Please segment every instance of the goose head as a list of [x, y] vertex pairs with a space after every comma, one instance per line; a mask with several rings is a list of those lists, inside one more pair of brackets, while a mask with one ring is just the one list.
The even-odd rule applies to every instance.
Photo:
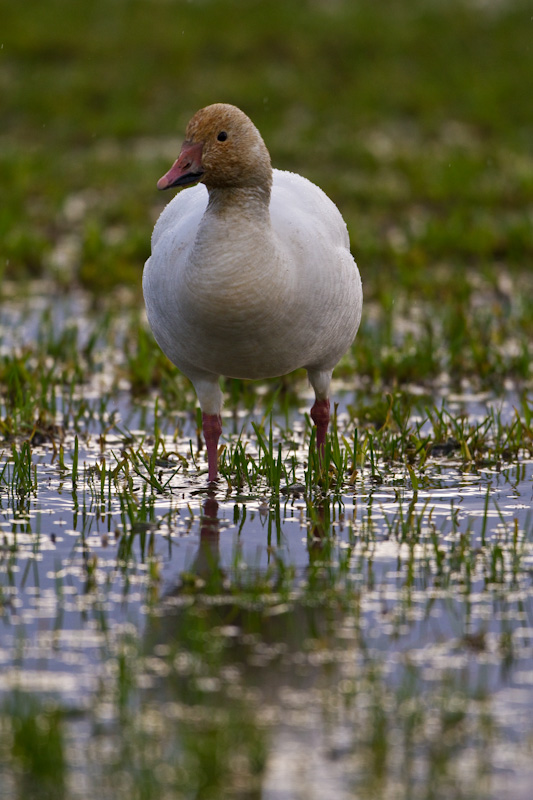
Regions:
[[157, 183], [159, 189], [188, 186], [198, 182], [204, 183], [208, 189], [219, 189], [258, 188], [270, 191], [272, 176], [270, 155], [257, 128], [241, 110], [232, 105], [217, 103], [199, 110], [190, 121], [186, 130], [186, 137], [179, 156], [170, 169]]

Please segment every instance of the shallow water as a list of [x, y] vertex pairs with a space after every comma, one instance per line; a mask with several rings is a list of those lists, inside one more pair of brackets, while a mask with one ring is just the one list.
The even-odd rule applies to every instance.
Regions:
[[[258, 797], [272, 799], [370, 796], [384, 798], [529, 798], [533, 771], [533, 461], [525, 456], [515, 463], [466, 469], [455, 450], [427, 460], [415, 491], [406, 466], [379, 463], [359, 469], [353, 487], [325, 497], [291, 486], [274, 497], [268, 489], [230, 491], [223, 479], [215, 492], [206, 492], [204, 454], [195, 454], [195, 425], [183, 415], [181, 439], [161, 431], [169, 457], [158, 465], [157, 476], [165, 491], [153, 490], [143, 467], [136, 472], [125, 466], [123, 448], [142, 447], [150, 456], [154, 407], [134, 405], [124, 390], [106, 412], [107, 430], [102, 438], [103, 415], [95, 412], [78, 438], [78, 476], [72, 479], [75, 438], [69, 431], [63, 440], [63, 466], [55, 442], [44, 441], [31, 449], [34, 488], [22, 492], [12, 479], [11, 445], [6, 441], [0, 464], [4, 468], [0, 513], [0, 692], [3, 698], [0, 749], [0, 797], [32, 796], [21, 777], [15, 721], [34, 716], [44, 732], [50, 731], [58, 708], [62, 771], [57, 779], [67, 797]], [[448, 398], [450, 410], [466, 410], [470, 419], [483, 418], [494, 403], [502, 418], [512, 418], [516, 400], [477, 395]], [[284, 457], [298, 456], [298, 480], [304, 485], [304, 425], [295, 413], [291, 453], [283, 440]], [[251, 417], [244, 415], [236, 427], [248, 438]], [[87, 391], [88, 403], [98, 404], [98, 385]], [[340, 397], [338, 426], [347, 425]]]
[[[104, 455], [97, 446], [79, 450], [85, 473], [75, 486], [59, 469], [50, 444], [34, 448], [38, 490], [22, 505], [2, 503], [2, 600], [0, 689], [56, 698], [76, 716], [67, 726], [76, 754], [75, 763], [87, 786], [107, 787], [109, 764], [80, 755], [90, 740], [97, 751], [121, 740], [120, 712], [111, 700], [116, 692], [116, 656], [124, 647], [134, 653], [136, 724], [155, 726], [159, 736], [171, 725], [172, 751], [188, 754], [183, 728], [205, 736], [205, 709], [218, 709], [221, 727], [245, 724], [262, 757], [261, 780], [249, 775], [245, 742], [241, 781], [261, 784], [262, 797], [350, 797], [355, 789], [380, 791], [382, 797], [425, 796], [440, 737], [445, 739], [443, 785], [452, 796], [493, 796], [510, 786], [514, 797], [527, 797], [533, 729], [533, 619], [532, 464], [511, 465], [503, 471], [465, 472], [449, 458], [433, 461], [426, 470], [426, 487], [413, 494], [400, 467], [377, 486], [362, 470], [353, 491], [317, 504], [294, 494], [277, 500], [265, 496], [206, 496], [199, 478], [164, 467], [168, 491], [145, 502], [145, 515], [129, 516], [120, 502], [120, 493], [91, 470], [122, 446], [109, 435]], [[373, 740], [379, 734], [387, 753], [383, 764], [376, 763]], [[159, 751], [151, 756], [153, 770], [168, 762]], [[144, 483], [137, 475], [132, 493], [141, 496]], [[458, 785], [470, 787], [471, 795], [454, 795]], [[165, 779], [159, 788], [164, 793], [173, 782]]]

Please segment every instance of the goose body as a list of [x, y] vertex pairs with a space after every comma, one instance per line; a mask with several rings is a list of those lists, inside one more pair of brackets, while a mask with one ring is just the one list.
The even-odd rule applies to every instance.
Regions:
[[219, 376], [253, 379], [279, 376], [305, 366], [317, 398], [311, 414], [318, 427], [317, 444], [323, 448], [329, 417], [329, 387], [333, 368], [355, 339], [361, 316], [362, 294], [360, 275], [350, 252], [347, 228], [337, 208], [322, 190], [298, 174], [271, 169], [269, 154], [257, 129], [244, 113], [233, 106], [215, 104], [199, 111], [190, 122], [180, 156], [158, 185], [161, 189], [201, 182], [177, 194], [162, 212], [152, 235], [152, 254], [144, 267], [143, 286], [147, 314], [155, 339], [167, 356], [193, 383], [202, 410], [209, 465], [209, 481], [217, 479], [217, 448], [221, 427], [220, 416], [223, 399], [219, 384]]

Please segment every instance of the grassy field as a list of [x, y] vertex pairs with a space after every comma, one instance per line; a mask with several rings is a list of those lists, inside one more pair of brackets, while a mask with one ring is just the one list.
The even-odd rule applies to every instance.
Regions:
[[530, 75], [532, 71], [531, 20], [527, 3], [391, 2], [384, 11], [371, 2], [346, 3], [134, 2], [111, 0], [76, 5], [58, 0], [31, 2], [23, 9], [4, 0], [1, 64], [3, 109], [1, 183], [10, 188], [1, 206], [2, 268], [9, 279], [57, 272], [68, 282], [76, 278], [95, 291], [127, 281], [138, 288], [138, 268], [147, 255], [152, 219], [164, 201], [156, 196], [155, 180], [178, 150], [186, 122], [198, 107], [221, 100], [242, 106], [262, 131], [275, 165], [304, 173], [334, 197], [346, 217], [369, 297], [396, 293], [398, 284], [417, 295], [440, 297], [470, 266], [494, 278], [495, 269], [520, 269], [533, 253], [530, 210], [532, 199]]
[[[533, 617], [531, 488], [533, 453], [533, 146], [533, 20], [530, 3], [464, 0], [316, 1], [43, 0], [0, 0], [0, 186], [0, 626], [0, 798], [268, 798], [372, 797], [381, 800], [529, 798], [533, 747], [530, 630]], [[177, 155], [188, 118], [200, 107], [216, 101], [234, 102], [250, 115], [264, 136], [275, 166], [300, 172], [324, 188], [345, 215], [365, 290], [361, 333], [335, 373], [336, 414], [323, 466], [315, 458], [305, 375], [299, 372], [270, 383], [228, 381], [217, 494], [205, 495], [206, 468], [193, 392], [156, 347], [142, 315], [141, 275], [155, 218], [169, 197], [158, 194], [154, 184]]]

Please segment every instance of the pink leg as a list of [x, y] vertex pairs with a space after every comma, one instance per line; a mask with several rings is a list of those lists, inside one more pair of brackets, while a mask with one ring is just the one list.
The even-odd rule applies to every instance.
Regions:
[[311, 417], [317, 428], [317, 434], [316, 438], [317, 444], [317, 449], [320, 455], [323, 456], [326, 436], [330, 418], [330, 402], [328, 398], [321, 400], [316, 400], [311, 410]]
[[208, 460], [208, 482], [214, 482], [217, 480], [218, 470], [218, 443], [222, 430], [221, 415], [202, 413], [202, 426], [207, 450]]

